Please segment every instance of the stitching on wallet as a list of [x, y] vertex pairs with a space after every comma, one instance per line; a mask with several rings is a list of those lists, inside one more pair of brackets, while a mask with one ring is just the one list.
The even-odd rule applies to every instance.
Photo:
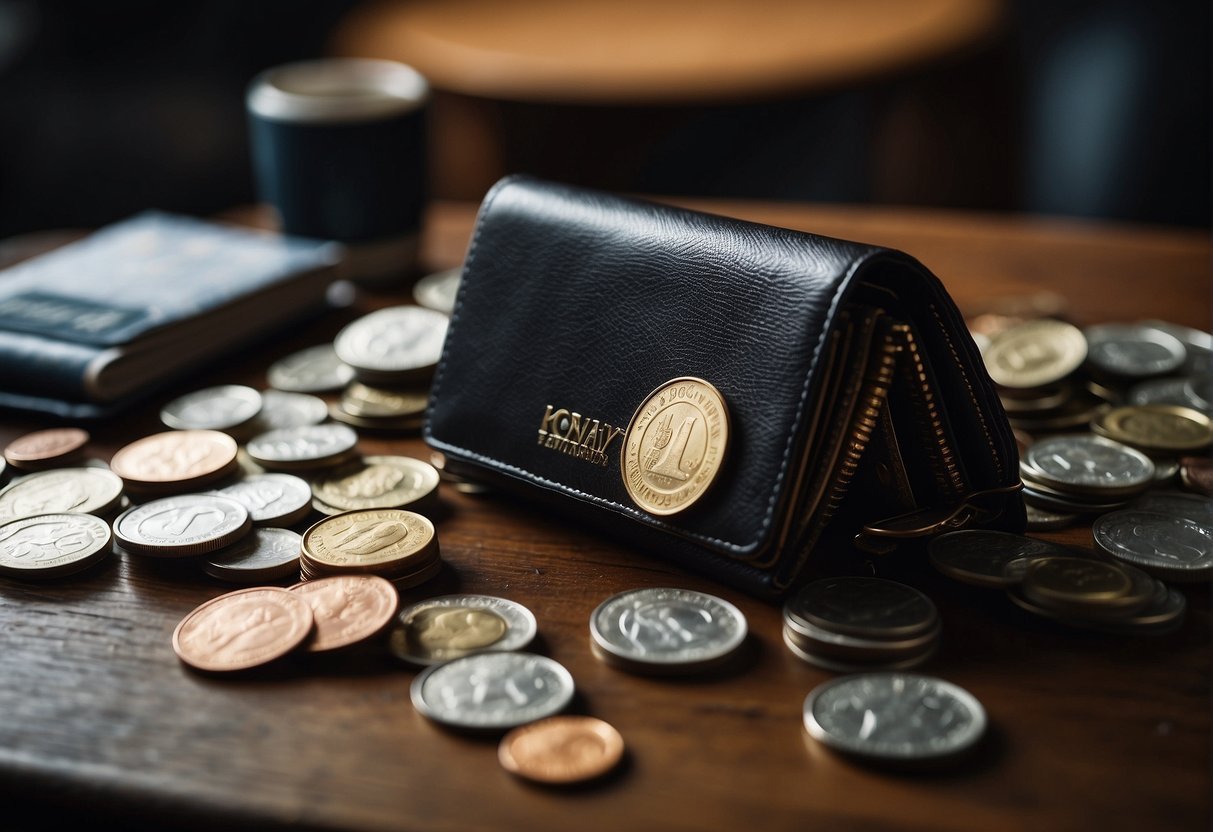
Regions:
[[[739, 544], [714, 537], [695, 533], [680, 527], [658, 521], [632, 507], [574, 488], [519, 467], [433, 437], [428, 418], [425, 427], [425, 439], [445, 450], [454, 451], [496, 469], [509, 471], [533, 482], [584, 498], [595, 503], [614, 508], [653, 527], [674, 531], [694, 540], [715, 545], [733, 552], [743, 553], [756, 547], [760, 540]], [[793, 423], [796, 427], [800, 425], [809, 391], [829, 326], [857, 270], [885, 250], [876, 250], [854, 261], [836, 288], [813, 351]], [[760, 537], [770, 527], [776, 502], [786, 471], [797, 431], [793, 430], [789, 434], [782, 459], [760, 528]], [[515, 175], [500, 181], [486, 196], [481, 211], [481, 216], [487, 216], [490, 207], [504, 187], [522, 177]], [[478, 223], [463, 272], [470, 274], [478, 249], [483, 223]], [[437, 370], [431, 392], [431, 410], [436, 403], [446, 363], [445, 354]], [[448, 332], [449, 339], [458, 321], [466, 290], [460, 292]]]

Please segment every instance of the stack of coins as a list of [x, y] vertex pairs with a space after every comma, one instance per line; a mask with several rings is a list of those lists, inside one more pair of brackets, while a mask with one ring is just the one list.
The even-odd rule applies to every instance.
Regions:
[[324, 514], [332, 515], [351, 510], [379, 508], [407, 508], [418, 511], [429, 511], [436, 503], [439, 478], [437, 470], [426, 462], [409, 457], [389, 455], [365, 457], [333, 469], [314, 479], [311, 484], [314, 508]]
[[356, 378], [367, 384], [395, 387], [427, 383], [432, 376], [441, 354], [449, 319], [446, 315], [433, 310], [415, 306], [399, 306], [376, 310], [349, 324], [340, 331], [334, 341], [334, 350], [341, 361], [353, 368]]
[[160, 418], [167, 427], [180, 430], [215, 430], [238, 434], [263, 410], [262, 395], [255, 389], [242, 385], [231, 384], [208, 388], [188, 393], [170, 401], [161, 409]]
[[1082, 366], [1087, 354], [1087, 344], [1082, 332], [1074, 326], [1059, 320], [1044, 318], [1018, 323], [992, 335], [983, 353], [987, 369], [998, 387], [1001, 400], [1013, 425], [1030, 433], [1061, 430], [1086, 424], [1100, 402], [1075, 379], [1075, 372]]
[[421, 429], [429, 397], [428, 390], [420, 387], [402, 388], [373, 387], [361, 382], [353, 382], [345, 388], [339, 401], [330, 407], [329, 412], [333, 419], [361, 429], [378, 432], [417, 432]]
[[785, 644], [796, 657], [817, 667], [836, 672], [909, 669], [926, 661], [937, 649], [941, 628], [940, 618], [933, 602], [925, 595], [909, 586], [884, 579], [861, 577], [840, 577], [819, 580], [808, 584], [786, 603], [783, 612]]
[[390, 580], [400, 589], [418, 586], [439, 574], [442, 565], [437, 537], [432, 523], [422, 515], [398, 509], [371, 509], [345, 512], [319, 521], [304, 532], [300, 560], [301, 576], [305, 581], [336, 574], [375, 574]]
[[1085, 434], [1058, 436], [1031, 444], [1020, 461], [1020, 474], [1024, 484], [1024, 498], [1031, 504], [1047, 510], [1084, 514], [1101, 513], [1116, 509], [1144, 491], [1155, 482], [1156, 473], [1154, 461], [1140, 451], [1108, 438]]

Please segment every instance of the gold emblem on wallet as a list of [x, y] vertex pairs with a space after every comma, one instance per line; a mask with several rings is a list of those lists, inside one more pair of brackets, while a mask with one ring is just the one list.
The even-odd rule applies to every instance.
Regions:
[[650, 394], [635, 412], [625, 434], [622, 465], [625, 488], [638, 506], [652, 514], [669, 515], [682, 511], [694, 503], [707, 491], [719, 473], [729, 438], [728, 410], [723, 397], [715, 387], [702, 379], [684, 376], [665, 383]]
[[538, 432], [538, 445], [603, 466], [608, 464], [607, 449], [624, 431], [609, 424], [563, 408], [558, 409], [548, 404], [542, 418]]

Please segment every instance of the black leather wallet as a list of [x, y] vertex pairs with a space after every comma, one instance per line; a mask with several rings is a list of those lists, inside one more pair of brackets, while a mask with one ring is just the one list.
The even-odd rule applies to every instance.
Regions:
[[795, 585], [822, 549], [888, 551], [900, 541], [963, 527], [1022, 530], [1024, 521], [1014, 437], [964, 321], [938, 280], [915, 259], [896, 251], [658, 205], [522, 177], [499, 181], [481, 206], [427, 416], [425, 437], [454, 473], [548, 500], [566, 516], [592, 519], [617, 536], [755, 594], [779, 595]]

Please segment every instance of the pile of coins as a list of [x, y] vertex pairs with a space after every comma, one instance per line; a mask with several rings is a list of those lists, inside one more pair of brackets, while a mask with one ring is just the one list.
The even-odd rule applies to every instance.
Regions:
[[803, 587], [783, 608], [783, 639], [789, 650], [798, 658], [817, 667], [835, 672], [908, 669], [924, 662], [936, 651], [941, 631], [940, 617], [933, 602], [916, 589], [890, 580], [866, 577], [838, 577], [814, 581]]
[[423, 512], [433, 509], [436, 505], [440, 476], [433, 466], [410, 457], [386, 455], [366, 456], [328, 471], [312, 480], [313, 507], [322, 514], [333, 515], [347, 511], [375, 508], [406, 508]]
[[300, 558], [300, 575], [306, 581], [334, 574], [374, 574], [390, 580], [400, 589], [414, 587], [436, 576], [442, 567], [437, 536], [432, 523], [423, 515], [399, 509], [367, 509], [344, 512], [317, 522], [303, 534]]

